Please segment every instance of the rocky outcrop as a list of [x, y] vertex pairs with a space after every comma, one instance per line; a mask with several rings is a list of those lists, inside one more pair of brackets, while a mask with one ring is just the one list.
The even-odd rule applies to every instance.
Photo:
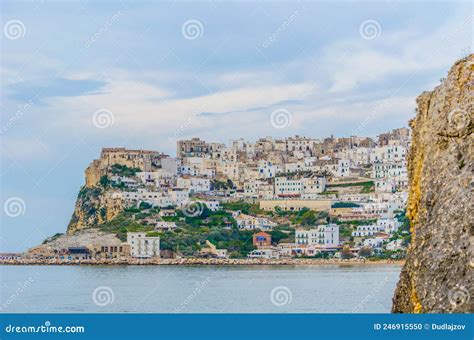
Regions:
[[85, 184], [80, 190], [70, 222], [67, 229], [69, 235], [73, 234], [79, 230], [97, 226], [109, 221], [123, 211], [123, 204], [122, 197], [119, 190], [114, 190], [110, 185], [110, 177], [113, 175], [124, 176], [128, 176], [136, 171], [151, 171], [155, 170], [161, 166], [161, 159], [168, 156], [155, 151], [141, 150], [131, 150], [121, 147], [117, 148], [103, 148], [99, 159], [93, 160], [84, 172], [85, 176]]
[[95, 186], [100, 182], [100, 178], [104, 175], [106, 175], [106, 171], [105, 167], [103, 167], [100, 159], [96, 160], [93, 160], [89, 166], [88, 166], [84, 172], [85, 176], [85, 185], [87, 188], [91, 188]]
[[67, 229], [69, 235], [73, 234], [79, 230], [98, 226], [103, 223], [109, 221], [119, 214], [123, 209], [121, 195], [118, 195], [116, 191], [112, 190], [107, 190], [99, 186], [89, 187], [85, 186], [81, 189], [76, 201], [75, 208]]
[[407, 257], [393, 300], [392, 312], [403, 313], [461, 313], [473, 311], [472, 260], [472, 245], [474, 240], [473, 205], [473, 161], [474, 55], [470, 55], [456, 63], [451, 69], [446, 79], [431, 92], [426, 92], [420, 95], [417, 100], [418, 107], [416, 116], [410, 123], [413, 132], [411, 149], [408, 158], [410, 185], [407, 215], [411, 223], [412, 238]]

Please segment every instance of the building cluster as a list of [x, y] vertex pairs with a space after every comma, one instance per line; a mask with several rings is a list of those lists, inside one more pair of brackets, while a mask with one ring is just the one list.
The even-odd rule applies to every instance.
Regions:
[[142, 150], [127, 150], [123, 148], [103, 148], [100, 160], [93, 161], [86, 171], [86, 186], [95, 186], [114, 164], [140, 170], [129, 175], [118, 172], [109, 178], [115, 186], [121, 188], [113, 197], [129, 207], [140, 202], [147, 202], [158, 207], [180, 206], [186, 203], [191, 195], [201, 195], [215, 198], [230, 197], [237, 199], [272, 200], [298, 199], [305, 200], [317, 200], [328, 196], [323, 196], [330, 182], [361, 178], [368, 178], [374, 180], [376, 192], [394, 192], [404, 190], [407, 186], [406, 154], [410, 142], [409, 129], [402, 128], [379, 136], [378, 142], [366, 137], [334, 138], [317, 139], [297, 136], [284, 139], [262, 138], [253, 143], [240, 139], [231, 141], [230, 146], [223, 143], [209, 143], [198, 138], [177, 141], [177, 157], [170, 157], [158, 152]]
[[[101, 186], [104, 176], [111, 189], [107, 191], [106, 199], [119, 209], [146, 206], [159, 208], [159, 213], [140, 221], [157, 231], [164, 232], [175, 230], [178, 226], [163, 217], [175, 216], [178, 209], [184, 210], [190, 203], [198, 203], [212, 211], [219, 211], [223, 202], [242, 201], [257, 203], [262, 211], [299, 211], [306, 209], [325, 211], [340, 221], [374, 221], [365, 225], [359, 225], [352, 233], [355, 250], [366, 246], [375, 249], [388, 248], [389, 239], [399, 229], [399, 223], [395, 218], [396, 212], [404, 209], [406, 204], [407, 172], [406, 157], [410, 142], [409, 129], [401, 128], [380, 135], [377, 140], [367, 137], [329, 138], [319, 139], [296, 136], [283, 139], [268, 137], [251, 142], [241, 139], [233, 140], [227, 145], [223, 143], [210, 143], [198, 138], [177, 141], [176, 157], [171, 157], [160, 152], [143, 150], [130, 150], [123, 148], [103, 148], [100, 159], [93, 161], [86, 170], [86, 187]], [[294, 243], [272, 244], [269, 233], [279, 224], [264, 216], [256, 216], [233, 210], [232, 215], [239, 230], [252, 230], [256, 232], [253, 241], [256, 248], [248, 257], [311, 256], [324, 251], [338, 251], [341, 247], [338, 225], [332, 224], [318, 225], [304, 229], [295, 225]], [[118, 256], [149, 257], [160, 256], [159, 237], [147, 237], [145, 233], [127, 233], [127, 242], [117, 245], [99, 245], [67, 249], [53, 256], [72, 257], [114, 257]], [[203, 247], [216, 256], [225, 256], [223, 251], [207, 244]], [[356, 193], [350, 188], [368, 184], [368, 190]], [[394, 243], [389, 246], [395, 250], [402, 245]], [[226, 227], [231, 227], [233, 222], [227, 222]]]
[[26, 258], [47, 259], [53, 259], [69, 261], [79, 260], [102, 259], [120, 259], [132, 257], [134, 258], [145, 259], [160, 257], [160, 238], [157, 236], [149, 236], [144, 232], [128, 232], [126, 242], [120, 242], [118, 239], [104, 243], [94, 243], [78, 246], [73, 246], [62, 248], [42, 245], [35, 247], [29, 249], [25, 256]]

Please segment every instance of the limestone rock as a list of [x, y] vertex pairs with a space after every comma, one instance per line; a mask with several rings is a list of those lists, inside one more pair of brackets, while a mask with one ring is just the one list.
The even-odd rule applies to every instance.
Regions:
[[392, 311], [402, 313], [464, 313], [473, 311], [474, 291], [472, 285], [472, 245], [474, 240], [473, 205], [473, 161], [474, 55], [472, 54], [454, 64], [445, 80], [431, 92], [425, 92], [417, 98], [417, 115], [410, 123], [413, 133], [412, 145], [408, 157], [408, 167], [410, 184], [407, 214], [411, 222], [412, 238], [407, 257], [393, 300]]
[[80, 230], [92, 227], [96, 227], [103, 223], [111, 220], [123, 210], [123, 203], [120, 195], [115, 195], [116, 190], [106, 190], [98, 186], [92, 187], [83, 186], [80, 191], [76, 202], [74, 211], [67, 229], [67, 233], [70, 235]]

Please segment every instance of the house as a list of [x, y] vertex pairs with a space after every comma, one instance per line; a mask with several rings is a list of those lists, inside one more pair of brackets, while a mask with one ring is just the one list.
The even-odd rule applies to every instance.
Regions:
[[115, 176], [111, 176], [111, 182], [115, 184], [116, 185], [122, 185], [129, 188], [137, 188], [139, 185], [135, 179], [128, 177], [124, 176], [120, 176], [114, 175]]
[[362, 246], [365, 247], [369, 247], [373, 249], [380, 249], [382, 246], [385, 240], [385, 239], [377, 237], [373, 237], [375, 238], [368, 238], [364, 240], [363, 239]]
[[291, 254], [293, 256], [304, 256], [313, 257], [320, 253], [324, 251], [334, 251], [338, 249], [337, 247], [328, 248], [328, 249], [322, 247], [317, 245], [311, 245], [301, 244], [296, 247], [292, 249]]
[[266, 218], [258, 217], [244, 214], [240, 212], [235, 218], [237, 225], [239, 229], [252, 230], [258, 229], [263, 230], [271, 230], [278, 225], [274, 222], [273, 222]]
[[77, 247], [70, 247], [67, 249], [68, 259], [71, 260], [78, 260], [91, 259], [91, 254], [90, 249], [84, 246], [79, 246]]
[[291, 257], [293, 253], [293, 249], [298, 248], [298, 245], [295, 243], [280, 242], [282, 243], [278, 243], [277, 248], [280, 255], [280, 257]]
[[299, 245], [317, 245], [324, 248], [334, 248], [339, 246], [339, 226], [335, 224], [330, 224], [326, 225], [320, 225], [315, 228], [309, 229], [295, 229], [295, 243]]
[[130, 256], [130, 246], [126, 242], [121, 244], [100, 244], [92, 246], [92, 253], [95, 258], [108, 258], [106, 259], [115, 258], [124, 258]]
[[179, 188], [172, 188], [170, 189], [169, 189], [167, 194], [170, 199], [171, 203], [168, 205], [174, 205], [174, 206], [183, 204], [189, 200], [189, 191], [185, 189]]
[[266, 248], [270, 247], [272, 243], [271, 240], [271, 235], [265, 232], [260, 232], [253, 235], [253, 245], [257, 247], [258, 248]]
[[392, 241], [386, 244], [386, 249], [390, 251], [402, 250], [406, 248], [403, 245], [403, 239], [398, 239], [393, 241]]
[[281, 173], [281, 169], [279, 166], [275, 165], [268, 161], [264, 160], [260, 160], [258, 164], [258, 169], [257, 169], [259, 177], [264, 178], [272, 178], [276, 176], [280, 171]]
[[357, 226], [355, 231], [352, 232], [352, 236], [355, 237], [367, 237], [375, 235], [375, 233], [379, 232], [385, 229], [383, 228], [385, 227], [378, 225], [365, 225], [361, 226]]
[[199, 255], [203, 256], [210, 255], [219, 258], [226, 258], [228, 257], [227, 253], [227, 249], [217, 249], [215, 245], [210, 242], [211, 241], [206, 240], [206, 247], [202, 247], [199, 252]]
[[377, 225], [381, 227], [383, 227], [383, 229], [385, 232], [390, 234], [398, 231], [398, 230], [401, 225], [402, 224], [398, 221], [392, 218], [383, 218], [377, 220]]
[[176, 211], [173, 207], [173, 209], [161, 209], [159, 213], [160, 216], [163, 217], [172, 217], [176, 216]]
[[177, 188], [187, 189], [190, 193], [196, 193], [209, 192], [211, 189], [211, 185], [210, 180], [209, 178], [187, 177], [179, 177], [177, 180]]
[[159, 231], [164, 230], [162, 231], [167, 231], [176, 229], [177, 227], [176, 223], [175, 222], [161, 221], [157, 221], [154, 226], [154, 230]]
[[278, 250], [272, 249], [258, 249], [250, 252], [247, 256], [248, 258], [252, 258], [271, 259], [275, 259], [280, 257]]
[[130, 253], [132, 257], [144, 258], [159, 257], [160, 255], [160, 237], [147, 237], [145, 232], [127, 232], [127, 242], [130, 246]]
[[219, 210], [220, 210], [220, 202], [216, 200], [209, 200], [205, 201], [197, 201], [205, 205], [210, 211], [215, 212]]

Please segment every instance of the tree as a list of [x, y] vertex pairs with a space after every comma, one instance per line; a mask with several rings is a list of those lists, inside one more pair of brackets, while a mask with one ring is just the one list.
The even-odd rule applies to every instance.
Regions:
[[367, 247], [365, 246], [360, 248], [358, 255], [361, 257], [367, 257], [371, 256], [372, 252], [372, 248], [367, 246]]
[[148, 202], [146, 202], [142, 201], [141, 203], [140, 201], [139, 208], [139, 209], [143, 210], [148, 209], [150, 209], [152, 206], [153, 205]]
[[345, 259], [349, 259], [353, 257], [353, 255], [349, 246], [350, 245], [344, 245], [342, 250], [341, 253], [341, 258]]
[[101, 177], [99, 182], [102, 187], [106, 188], [109, 184], [110, 182], [107, 175], [104, 175]]

